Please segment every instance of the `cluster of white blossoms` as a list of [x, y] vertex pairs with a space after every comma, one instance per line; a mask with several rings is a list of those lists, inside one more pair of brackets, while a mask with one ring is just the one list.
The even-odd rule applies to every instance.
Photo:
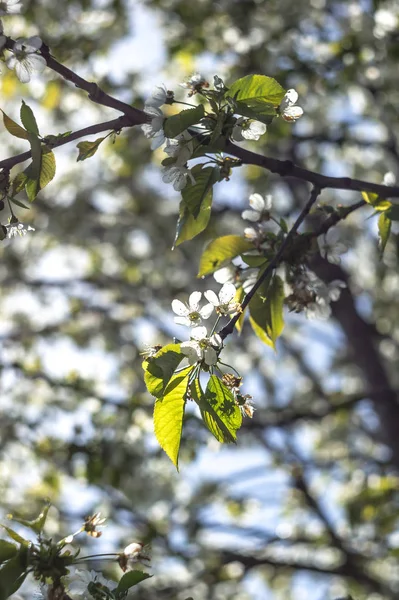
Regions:
[[291, 309], [297, 312], [304, 312], [308, 319], [328, 319], [331, 315], [331, 302], [337, 301], [340, 297], [342, 289], [347, 288], [346, 283], [340, 280], [334, 280], [327, 284], [318, 278], [316, 274], [308, 269], [304, 269], [295, 279], [291, 286], [292, 290], [292, 294], [287, 298], [287, 302]]
[[11, 224], [6, 226], [7, 228], [7, 237], [10, 238], [18, 236], [16, 235], [22, 236], [26, 235], [29, 231], [35, 231], [34, 227], [29, 226], [26, 228], [23, 223], [19, 223], [15, 224]]
[[243, 211], [241, 215], [244, 220], [247, 220], [255, 224], [251, 227], [245, 228], [244, 233], [245, 238], [251, 241], [261, 241], [264, 231], [262, 222], [269, 219], [270, 215], [269, 214], [272, 207], [272, 196], [267, 194], [264, 198], [259, 193], [255, 193], [249, 196], [249, 202], [251, 209]]
[[214, 310], [219, 317], [226, 316], [239, 312], [240, 306], [235, 300], [236, 290], [234, 283], [225, 283], [222, 287], [218, 295], [210, 289], [203, 294], [209, 302], [200, 308], [200, 304], [202, 296], [202, 292], [193, 292], [190, 296], [187, 304], [175, 299], [172, 303], [172, 310], [177, 315], [174, 319], [177, 324], [184, 325], [192, 328], [190, 334], [190, 341], [181, 343], [181, 351], [188, 359], [190, 366], [203, 361], [210, 367], [218, 362], [218, 355], [223, 345], [221, 337], [216, 333], [208, 333], [207, 328], [199, 325], [203, 320], [207, 320], [212, 314]]

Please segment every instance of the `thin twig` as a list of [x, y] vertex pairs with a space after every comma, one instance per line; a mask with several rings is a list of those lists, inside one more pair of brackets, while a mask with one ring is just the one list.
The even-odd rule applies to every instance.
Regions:
[[236, 323], [256, 292], [267, 278], [278, 265], [287, 247], [296, 233], [299, 227], [305, 219], [318, 197], [321, 190], [315, 185], [312, 190], [308, 201], [281, 245], [278, 251], [274, 257], [270, 262], [251, 290], [246, 295], [241, 305], [241, 311], [234, 316], [220, 332], [221, 339], [224, 339], [234, 331], [234, 327]]

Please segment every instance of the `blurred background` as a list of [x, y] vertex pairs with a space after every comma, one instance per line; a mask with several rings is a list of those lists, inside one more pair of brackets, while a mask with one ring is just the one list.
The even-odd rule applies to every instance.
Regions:
[[[221, 447], [205, 428], [190, 404], [182, 439], [179, 475], [156, 443], [152, 430], [153, 398], [145, 391], [140, 353], [146, 345], [165, 344], [184, 330], [174, 325], [170, 303], [176, 297], [184, 300], [193, 290], [220, 289], [212, 278], [197, 281], [198, 259], [205, 244], [218, 235], [243, 232], [242, 214], [251, 193], [273, 194], [275, 214], [292, 222], [308, 196], [307, 186], [297, 180], [284, 180], [252, 166], [236, 169], [230, 181], [217, 184], [211, 223], [204, 234], [172, 251], [180, 195], [161, 181], [162, 150], [153, 153], [139, 128], [123, 131], [114, 144], [105, 142], [92, 159], [77, 163], [77, 149], [71, 144], [56, 150], [57, 176], [27, 211], [18, 210], [20, 220], [36, 229], [28, 235], [0, 243], [0, 517], [12, 512], [30, 518], [39, 512], [47, 496], [52, 502], [48, 533], [56, 537], [76, 531], [85, 516], [100, 510], [109, 522], [100, 540], [86, 539], [89, 553], [119, 551], [134, 540], [152, 544], [154, 577], [139, 587], [140, 599], [201, 600], [330, 600], [351, 594], [355, 600], [398, 598], [399, 514], [399, 410], [398, 231], [395, 226], [382, 261], [379, 257], [376, 220], [365, 207], [339, 225], [340, 238], [350, 247], [339, 267], [317, 259], [312, 267], [323, 280], [344, 279], [348, 284], [329, 321], [309, 321], [302, 315], [286, 313], [286, 328], [275, 353], [256, 339], [248, 325], [227, 349], [228, 360], [244, 377], [243, 393], [252, 394], [256, 408], [253, 420], [246, 419], [235, 447]], [[3, 18], [5, 33], [13, 37], [40, 35], [58, 60], [115, 96], [140, 108], [155, 84], [172, 89], [195, 71], [229, 81], [251, 73], [265, 74], [298, 91], [305, 114], [294, 126], [277, 119], [253, 149], [329, 175], [352, 176], [380, 183], [387, 170], [399, 175], [399, 92], [397, 81], [399, 50], [399, 3], [363, 1], [161, 0], [24, 0], [23, 14]], [[73, 130], [119, 116], [93, 103], [81, 92], [48, 70], [24, 86], [4, 67], [0, 79], [1, 109], [17, 120], [22, 98], [34, 109], [42, 136]], [[326, 189], [320, 202], [334, 206], [359, 201], [359, 194]], [[1, 159], [26, 149], [26, 143], [1, 130]], [[103, 563], [108, 576], [120, 575], [119, 567]]]

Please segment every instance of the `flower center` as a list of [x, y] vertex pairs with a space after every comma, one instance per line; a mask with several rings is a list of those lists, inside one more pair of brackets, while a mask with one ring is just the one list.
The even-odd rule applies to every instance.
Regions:
[[199, 320], [201, 318], [199, 313], [195, 311], [189, 314], [189, 318], [191, 322], [195, 322]]

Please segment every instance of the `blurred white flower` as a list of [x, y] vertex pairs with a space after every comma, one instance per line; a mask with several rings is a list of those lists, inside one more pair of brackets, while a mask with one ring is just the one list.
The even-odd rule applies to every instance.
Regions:
[[280, 114], [284, 120], [290, 122], [295, 121], [303, 115], [303, 110], [300, 106], [294, 106], [298, 99], [298, 93], [293, 89], [289, 89], [286, 93], [283, 99], [280, 104], [279, 109]]
[[327, 233], [320, 236], [317, 239], [319, 250], [321, 256], [326, 259], [332, 264], [340, 264], [341, 258], [341, 254], [347, 252], [348, 248], [344, 243], [339, 241], [340, 235], [338, 229], [330, 229]]
[[184, 165], [191, 157], [194, 151], [194, 145], [192, 140], [192, 136], [186, 131], [185, 131], [174, 139], [168, 139], [164, 151], [170, 157], [176, 158], [176, 163], [175, 161], [174, 166], [180, 166]]
[[6, 60], [6, 64], [9, 69], [14, 69], [18, 78], [22, 83], [26, 83], [30, 81], [32, 73], [36, 72], [39, 73], [43, 71], [47, 64], [45, 59], [43, 56], [36, 54], [42, 45], [42, 40], [37, 35], [26, 39], [20, 37], [14, 44], [12, 50], [12, 55]]
[[236, 275], [237, 269], [232, 265], [228, 265], [230, 266], [220, 268], [213, 273], [213, 276], [216, 281], [221, 284], [228, 283], [233, 283], [236, 279]]
[[242, 218], [253, 222], [259, 222], [263, 217], [265, 212], [270, 211], [272, 206], [272, 195], [266, 195], [264, 199], [259, 193], [255, 193], [249, 196], [249, 203], [252, 209], [253, 210], [246, 210], [242, 212]]
[[239, 309], [240, 304], [234, 301], [236, 293], [236, 289], [234, 283], [225, 283], [222, 287], [219, 293], [218, 297], [215, 292], [211, 290], [206, 291], [204, 295], [214, 308], [219, 315], [226, 315], [234, 313]]
[[163, 129], [165, 118], [161, 109], [153, 106], [146, 106], [144, 112], [151, 117], [151, 122], [143, 124], [141, 128], [144, 133], [145, 137], [152, 139], [151, 145], [151, 149], [155, 150], [162, 145], [165, 141], [165, 137]]
[[210, 366], [216, 364], [218, 359], [218, 351], [222, 346], [222, 340], [219, 334], [213, 334], [210, 338], [205, 327], [196, 327], [191, 332], [191, 341], [181, 343], [181, 351], [188, 359], [190, 365], [193, 365], [204, 360], [207, 365]]
[[25, 235], [30, 231], [35, 231], [35, 229], [30, 226], [29, 225], [26, 229], [24, 225], [25, 224], [20, 223], [13, 225], [7, 225], [8, 232], [7, 235], [8, 239], [18, 235], [21, 236]]
[[20, 0], [4, 0], [0, 1], [0, 16], [3, 16], [7, 14], [17, 13], [20, 12], [21, 8], [21, 4]]
[[243, 117], [237, 119], [236, 123], [233, 128], [232, 135], [232, 139], [237, 142], [240, 142], [246, 140], [253, 140], [257, 141], [266, 131], [267, 128], [265, 124], [259, 121], [250, 120]]
[[156, 86], [152, 92], [150, 96], [145, 102], [145, 106], [144, 110], [146, 111], [148, 107], [159, 108], [173, 98], [173, 92], [169, 92], [164, 84], [160, 86]]
[[181, 191], [187, 184], [189, 178], [191, 183], [195, 185], [195, 180], [190, 170], [183, 166], [176, 165], [172, 165], [169, 167], [164, 167], [163, 172], [162, 181], [166, 183], [173, 183], [173, 186], [176, 191]]
[[199, 325], [203, 319], [206, 320], [211, 316], [214, 307], [211, 303], [204, 306], [205, 307], [200, 308], [199, 304], [203, 293], [195, 291], [189, 297], [189, 302], [185, 304], [179, 300], [176, 299], [172, 301], [172, 311], [179, 316], [174, 318], [175, 323], [190, 327]]
[[383, 181], [382, 180], [383, 185], [392, 186], [394, 186], [396, 182], [396, 178], [393, 172], [390, 171], [384, 174]]

